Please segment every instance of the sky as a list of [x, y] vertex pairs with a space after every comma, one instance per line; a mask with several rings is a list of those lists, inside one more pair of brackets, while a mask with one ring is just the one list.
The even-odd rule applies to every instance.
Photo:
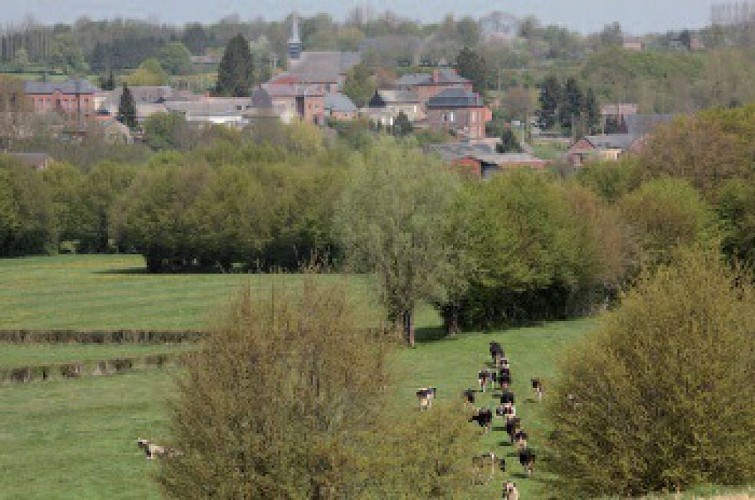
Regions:
[[269, 21], [281, 19], [294, 9], [305, 15], [326, 11], [337, 20], [343, 20], [347, 12], [356, 5], [367, 5], [379, 13], [387, 9], [408, 18], [425, 22], [438, 21], [448, 12], [457, 16], [470, 15], [476, 18], [496, 9], [518, 16], [535, 15], [544, 23], [561, 25], [578, 32], [587, 33], [600, 31], [604, 25], [617, 21], [621, 23], [624, 32], [638, 35], [646, 33], [702, 27], [709, 24], [711, 4], [722, 0], [340, 0], [318, 1], [290, 0], [0, 0], [0, 26], [20, 22], [29, 15], [39, 22], [50, 24], [57, 22], [72, 22], [82, 16], [98, 19], [118, 17], [157, 20], [164, 23], [181, 25], [187, 22], [212, 22], [236, 13], [243, 20], [261, 17]]

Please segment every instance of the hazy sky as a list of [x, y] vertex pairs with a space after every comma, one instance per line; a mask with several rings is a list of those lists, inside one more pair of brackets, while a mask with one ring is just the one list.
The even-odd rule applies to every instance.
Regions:
[[599, 31], [603, 25], [619, 20], [625, 32], [636, 34], [677, 29], [702, 27], [709, 23], [710, 5], [720, 0], [368, 0], [341, 0], [319, 1], [289, 0], [0, 0], [0, 23], [18, 22], [29, 14], [42, 23], [71, 22], [84, 15], [94, 19], [121, 17], [154, 19], [171, 24], [182, 24], [189, 21], [211, 22], [231, 14], [237, 14], [244, 20], [261, 16], [268, 20], [279, 20], [294, 8], [306, 15], [324, 11], [341, 21], [349, 9], [358, 4], [367, 4], [377, 11], [391, 10], [403, 16], [424, 21], [440, 20], [445, 13], [452, 12], [458, 16], [469, 14], [478, 17], [492, 10], [499, 10], [519, 16], [533, 14], [543, 22], [560, 24], [582, 33]]

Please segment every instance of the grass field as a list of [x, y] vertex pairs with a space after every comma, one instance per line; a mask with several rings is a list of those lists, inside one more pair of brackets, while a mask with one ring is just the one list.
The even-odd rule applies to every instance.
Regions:
[[[92, 256], [78, 255], [0, 260], [0, 329], [82, 329], [115, 328], [178, 330], [205, 328], [243, 285], [249, 285], [252, 289], [269, 291], [271, 283], [283, 288], [302, 279], [297, 275], [248, 275], [230, 274], [146, 275], [143, 258], [133, 255]], [[369, 283], [365, 278], [350, 278], [349, 287], [359, 294], [366, 294]], [[340, 276], [328, 276], [324, 279], [339, 280]]]
[[[134, 441], [139, 437], [165, 437], [168, 416], [166, 402], [173, 393], [173, 377], [180, 372], [175, 367], [96, 377], [0, 386], [0, 498], [46, 499], [157, 498], [159, 490], [150, 479], [156, 465], [146, 460]], [[141, 258], [133, 256], [64, 256], [56, 257], [0, 260], [0, 328], [99, 328], [194, 329], [204, 327], [244, 283], [258, 290], [268, 290], [274, 279], [276, 287], [284, 287], [302, 279], [298, 276], [178, 275], [145, 275]], [[395, 411], [416, 411], [416, 387], [437, 386], [439, 400], [457, 401], [461, 409], [461, 390], [476, 386], [476, 373], [489, 362], [488, 343], [494, 340], [502, 343], [510, 360], [517, 410], [530, 437], [530, 442], [541, 457], [549, 427], [540, 404], [534, 401], [529, 379], [536, 376], [553, 382], [555, 363], [564, 349], [585, 335], [597, 324], [593, 319], [554, 323], [493, 333], [473, 333], [439, 340], [439, 318], [429, 306], [418, 311], [416, 320], [420, 342], [415, 349], [400, 348], [391, 362], [395, 375]], [[106, 358], [145, 355], [193, 348], [189, 345], [28, 345], [0, 344], [0, 366], [95, 360]], [[505, 455], [509, 472], [497, 474], [490, 486], [480, 488], [474, 498], [500, 498], [501, 484], [507, 477], [516, 480], [523, 499], [558, 498], [558, 493], [549, 489], [548, 477], [540, 468], [532, 478], [526, 478], [502, 430], [481, 436], [479, 450]], [[348, 280], [355, 297], [373, 297], [368, 278], [354, 277]], [[490, 394], [478, 395], [478, 403], [492, 407], [497, 401]], [[708, 497], [719, 490], [700, 488], [696, 494]], [[323, 280], [341, 279], [336, 276], [322, 276]], [[695, 498], [694, 492], [679, 498]]]

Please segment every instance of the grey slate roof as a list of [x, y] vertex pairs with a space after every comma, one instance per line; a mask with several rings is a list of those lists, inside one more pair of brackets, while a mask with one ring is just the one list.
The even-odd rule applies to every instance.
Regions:
[[476, 157], [482, 155], [489, 155], [495, 153], [494, 149], [488, 144], [474, 144], [459, 142], [447, 143], [430, 145], [429, 148], [436, 153], [439, 154], [444, 161], [449, 162], [462, 158], [469, 157]]
[[377, 90], [375, 95], [371, 99], [368, 105], [369, 107], [378, 108], [384, 107], [391, 104], [415, 103], [419, 104], [419, 97], [415, 92], [400, 90]]
[[356, 52], [308, 52], [306, 51], [301, 54], [299, 61], [288, 69], [288, 73], [306, 75], [311, 75], [310, 81], [337, 81], [337, 77], [347, 73], [350, 69], [361, 61], [361, 55]]
[[625, 150], [639, 137], [632, 134], [608, 134], [604, 135], [586, 136], [585, 139], [597, 149], [616, 149]]
[[466, 90], [462, 88], [449, 88], [432, 97], [428, 100], [426, 105], [428, 109], [439, 108], [452, 108], [475, 107], [479, 107], [483, 105], [482, 99], [478, 94]]
[[24, 81], [24, 92], [27, 94], [51, 94], [59, 90], [63, 94], [92, 94], [100, 90], [87, 80], [70, 80], [63, 82], [46, 82]]
[[357, 111], [357, 108], [348, 96], [338, 93], [330, 93], [325, 95], [325, 109], [335, 112], [353, 112]]
[[453, 69], [442, 69], [438, 71], [438, 77], [437, 81], [433, 81], [433, 73], [415, 73], [405, 74], [394, 82], [395, 86], [400, 87], [420, 85], [447, 84], [464, 84], [470, 81], [458, 75]]

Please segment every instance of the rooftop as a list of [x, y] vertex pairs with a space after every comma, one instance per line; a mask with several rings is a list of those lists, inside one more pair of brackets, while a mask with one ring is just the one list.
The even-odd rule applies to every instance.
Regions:
[[449, 88], [428, 99], [426, 106], [428, 109], [439, 108], [452, 108], [475, 107], [479, 107], [483, 106], [483, 99], [476, 93], [468, 91], [462, 88]]
[[356, 112], [357, 108], [348, 96], [338, 93], [330, 93], [325, 95], [325, 109], [337, 112]]
[[457, 74], [455, 70], [448, 68], [437, 70], [431, 73], [412, 73], [403, 75], [394, 82], [395, 86], [400, 87], [421, 85], [450, 84], [465, 84], [471, 82]]
[[58, 91], [63, 94], [92, 94], [100, 90], [87, 80], [70, 80], [63, 82], [46, 82], [24, 81], [24, 92], [27, 94], [52, 94]]

